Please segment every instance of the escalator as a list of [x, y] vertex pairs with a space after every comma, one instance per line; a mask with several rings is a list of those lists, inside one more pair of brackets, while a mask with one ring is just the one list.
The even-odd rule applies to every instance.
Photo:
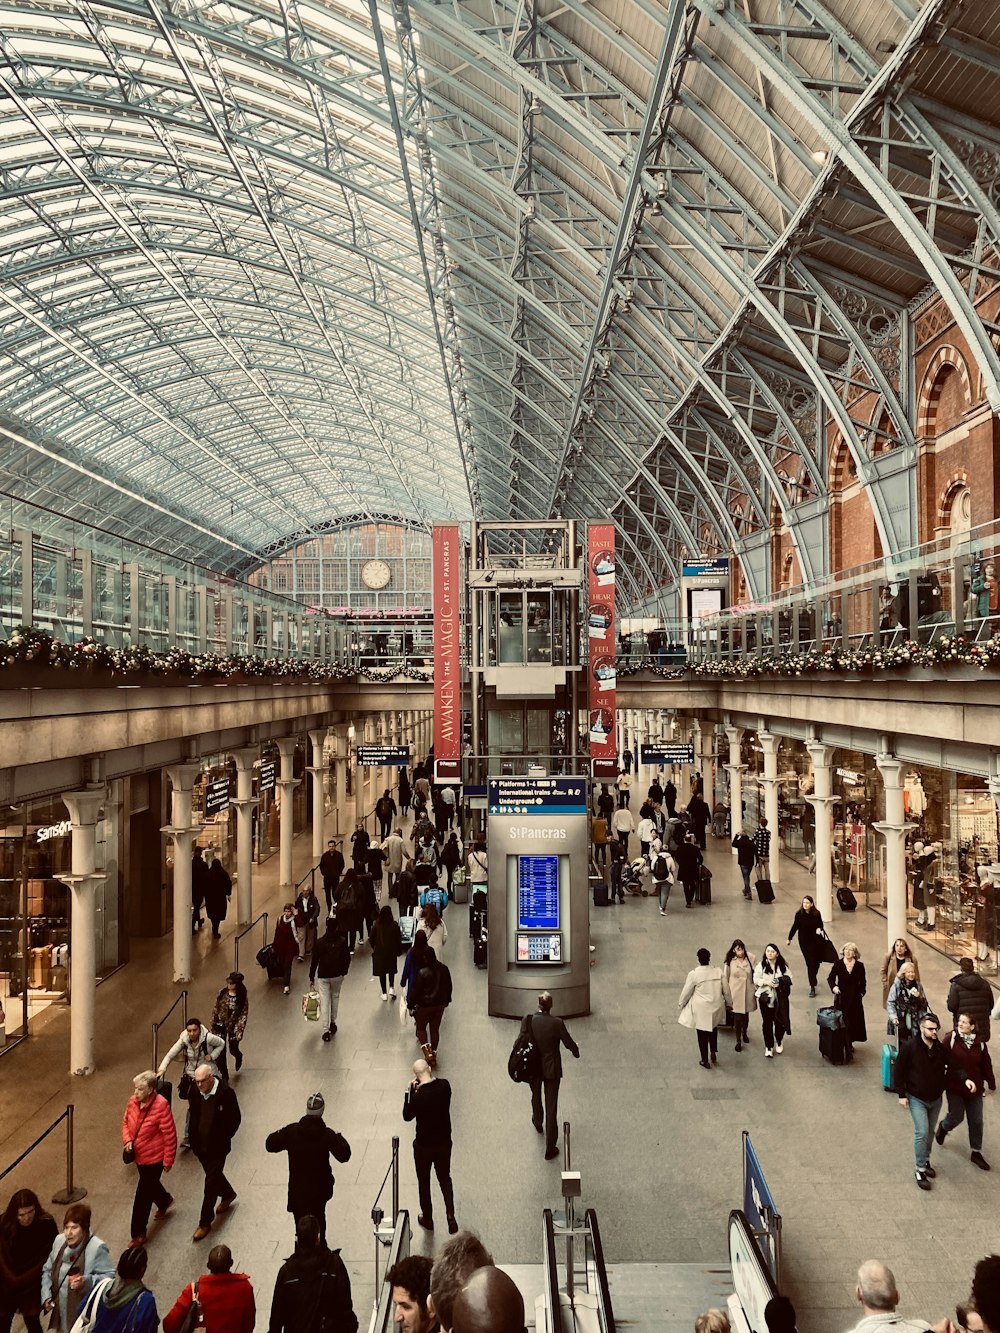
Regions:
[[[543, 1210], [543, 1290], [535, 1306], [535, 1333], [615, 1333], [615, 1324], [604, 1254], [596, 1212], [592, 1209], [585, 1210], [583, 1225], [575, 1224], [572, 1209], [568, 1207], [565, 1221], [556, 1222], [552, 1210]], [[560, 1271], [559, 1252], [563, 1253], [563, 1265]]]

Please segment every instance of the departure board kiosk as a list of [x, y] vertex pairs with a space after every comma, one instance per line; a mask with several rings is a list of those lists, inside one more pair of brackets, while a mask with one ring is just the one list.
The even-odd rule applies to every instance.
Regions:
[[553, 993], [555, 1012], [566, 1017], [590, 1013], [590, 983], [587, 780], [583, 777], [502, 776], [489, 779], [487, 794], [489, 862], [489, 1014], [517, 1018], [534, 1008], [534, 996], [543, 989]]

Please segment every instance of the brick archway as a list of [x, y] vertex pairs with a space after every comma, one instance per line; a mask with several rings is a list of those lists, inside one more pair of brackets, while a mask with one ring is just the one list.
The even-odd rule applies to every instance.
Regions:
[[968, 367], [964, 357], [953, 345], [945, 344], [938, 348], [928, 364], [918, 397], [917, 428], [918, 436], [937, 435], [937, 410], [949, 369], [957, 372], [961, 380], [967, 407], [972, 405], [972, 392]]
[[935, 525], [936, 529], [949, 528], [953, 531], [966, 531], [971, 525], [971, 520], [968, 514], [956, 530], [954, 522], [954, 511], [956, 503], [964, 496], [971, 496], [969, 473], [964, 469], [957, 469], [943, 488], [939, 498]]

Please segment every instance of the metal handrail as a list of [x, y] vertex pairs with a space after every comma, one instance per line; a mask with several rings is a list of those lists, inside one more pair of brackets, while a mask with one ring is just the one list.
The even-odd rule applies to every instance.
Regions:
[[178, 995], [164, 1016], [157, 1022], [152, 1022], [152, 1059], [151, 1068], [155, 1071], [158, 1067], [158, 1034], [160, 1027], [164, 1025], [178, 1004], [183, 1002], [183, 1010], [184, 1024], [186, 1028], [188, 1016], [187, 1005], [188, 991], [185, 987]]
[[66, 1159], [66, 1187], [52, 1196], [52, 1203], [63, 1205], [77, 1202], [87, 1196], [87, 1189], [73, 1184], [74, 1166], [74, 1105], [69, 1103], [61, 1114], [40, 1136], [0, 1173], [0, 1181], [13, 1170], [65, 1120], [67, 1124]]
[[606, 1264], [597, 1216], [594, 1208], [585, 1209], [584, 1221], [589, 1233], [600, 1302], [604, 1333], [616, 1333], [616, 1327], [611, 1300]]
[[[381, 1281], [380, 1264], [380, 1247], [388, 1243], [390, 1247], [390, 1255], [400, 1233], [399, 1225], [401, 1219], [407, 1219], [406, 1236], [408, 1254], [408, 1215], [399, 1211], [399, 1136], [393, 1135], [391, 1142], [392, 1147], [390, 1162], [371, 1209], [370, 1215], [372, 1220], [375, 1240], [375, 1292], [374, 1303], [376, 1315], [371, 1328], [382, 1330], [386, 1325], [377, 1323], [377, 1316], [382, 1304], [379, 1293]], [[390, 1224], [392, 1228], [392, 1237], [387, 1240], [382, 1224], [385, 1214], [381, 1204], [383, 1194], [391, 1178], [391, 1211]], [[390, 1257], [385, 1272], [396, 1261]]]
[[376, 1242], [376, 1286], [372, 1317], [369, 1327], [369, 1333], [385, 1333], [389, 1327], [393, 1310], [392, 1289], [383, 1278], [399, 1260], [409, 1255], [411, 1239], [408, 1210], [403, 1210], [397, 1214], [392, 1236], [389, 1241], [384, 1267], [378, 1264], [378, 1238]]
[[548, 1319], [547, 1333], [556, 1333], [561, 1326], [560, 1313], [561, 1306], [555, 1245], [554, 1223], [552, 1210], [546, 1207], [543, 1211], [543, 1266], [545, 1283], [544, 1288]]
[[263, 922], [262, 941], [262, 947], [267, 945], [267, 930], [268, 914], [265, 910], [259, 915], [234, 938], [234, 972], [239, 972], [239, 946], [240, 940], [252, 930], [258, 923]]

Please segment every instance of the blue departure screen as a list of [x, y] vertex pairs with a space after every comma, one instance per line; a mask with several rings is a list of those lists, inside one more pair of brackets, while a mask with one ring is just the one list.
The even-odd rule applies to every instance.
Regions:
[[518, 928], [524, 930], [555, 930], [559, 928], [559, 859], [557, 855], [519, 855], [518, 860]]

